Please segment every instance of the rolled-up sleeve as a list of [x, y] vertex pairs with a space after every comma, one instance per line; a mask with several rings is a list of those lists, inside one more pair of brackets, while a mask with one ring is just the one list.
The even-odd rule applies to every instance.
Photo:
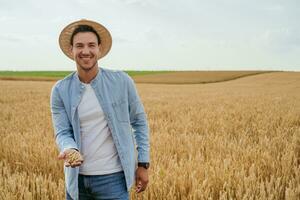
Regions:
[[56, 85], [52, 88], [50, 100], [50, 104], [52, 116], [52, 122], [53, 124], [56, 143], [61, 151], [63, 151], [70, 148], [78, 149], [77, 145], [74, 139], [73, 129], [72, 127], [69, 119], [66, 112], [65, 107], [58, 91], [58, 89]]
[[138, 154], [138, 162], [150, 162], [150, 153], [149, 134], [149, 130], [146, 113], [145, 114], [144, 108], [137, 91], [135, 84], [133, 80], [130, 76], [126, 74], [127, 78], [128, 98], [129, 109], [130, 119], [130, 123], [133, 129], [133, 132], [136, 142]]

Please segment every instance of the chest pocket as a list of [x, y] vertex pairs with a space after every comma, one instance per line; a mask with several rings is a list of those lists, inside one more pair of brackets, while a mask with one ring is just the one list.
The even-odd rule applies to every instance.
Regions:
[[129, 114], [128, 105], [126, 101], [122, 99], [112, 103], [112, 106], [114, 110], [116, 117], [119, 122], [125, 122], [129, 123]]

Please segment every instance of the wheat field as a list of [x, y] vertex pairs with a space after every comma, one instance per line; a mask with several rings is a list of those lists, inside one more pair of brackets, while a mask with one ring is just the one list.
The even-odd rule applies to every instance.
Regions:
[[166, 84], [192, 84], [207, 83], [211, 83], [227, 81], [232, 80], [243, 77], [255, 75], [265, 73], [273, 73], [278, 71], [175, 71], [177, 72], [172, 72], [156, 74], [135, 75], [133, 78], [136, 83], [143, 83]]
[[[300, 199], [300, 73], [286, 72], [262, 74], [219, 83], [183, 85], [145, 84], [136, 84], [146, 110], [149, 122], [151, 145], [151, 155], [150, 180], [147, 190], [143, 193], [138, 195], [131, 191], [131, 199], [178, 200], [190, 199], [194, 200], [209, 199], [288, 199], [295, 200]], [[10, 200], [29, 199], [43, 200], [50, 199], [64, 199], [63, 162], [57, 160], [58, 153], [54, 138], [49, 105], [50, 90], [54, 82], [22, 81], [16, 81], [0, 80], [0, 199]]]

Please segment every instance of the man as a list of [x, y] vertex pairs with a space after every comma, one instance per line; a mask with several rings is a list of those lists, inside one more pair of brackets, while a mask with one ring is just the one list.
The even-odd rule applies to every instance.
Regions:
[[51, 109], [56, 141], [60, 151], [58, 158], [65, 161], [64, 167], [67, 199], [129, 199], [129, 191], [135, 180], [137, 193], [145, 191], [148, 181], [148, 170], [150, 158], [149, 130], [145, 112], [133, 81], [127, 74], [121, 71], [114, 71], [98, 67], [98, 60], [103, 57], [109, 52], [112, 42], [111, 36], [108, 30], [100, 24], [89, 20], [80, 20], [70, 24], [63, 29], [59, 38], [59, 43], [62, 50], [67, 56], [76, 62], [77, 70], [55, 84], [52, 89], [51, 96]]

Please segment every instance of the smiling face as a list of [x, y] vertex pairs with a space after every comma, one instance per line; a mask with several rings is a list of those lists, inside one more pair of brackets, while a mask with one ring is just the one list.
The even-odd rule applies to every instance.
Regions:
[[73, 44], [71, 47], [72, 54], [76, 63], [79, 68], [87, 72], [98, 66], [97, 61], [99, 59], [97, 59], [100, 54], [100, 49], [101, 45], [98, 45], [98, 41], [96, 36], [94, 33], [90, 32], [79, 32], [74, 36], [73, 40]]

